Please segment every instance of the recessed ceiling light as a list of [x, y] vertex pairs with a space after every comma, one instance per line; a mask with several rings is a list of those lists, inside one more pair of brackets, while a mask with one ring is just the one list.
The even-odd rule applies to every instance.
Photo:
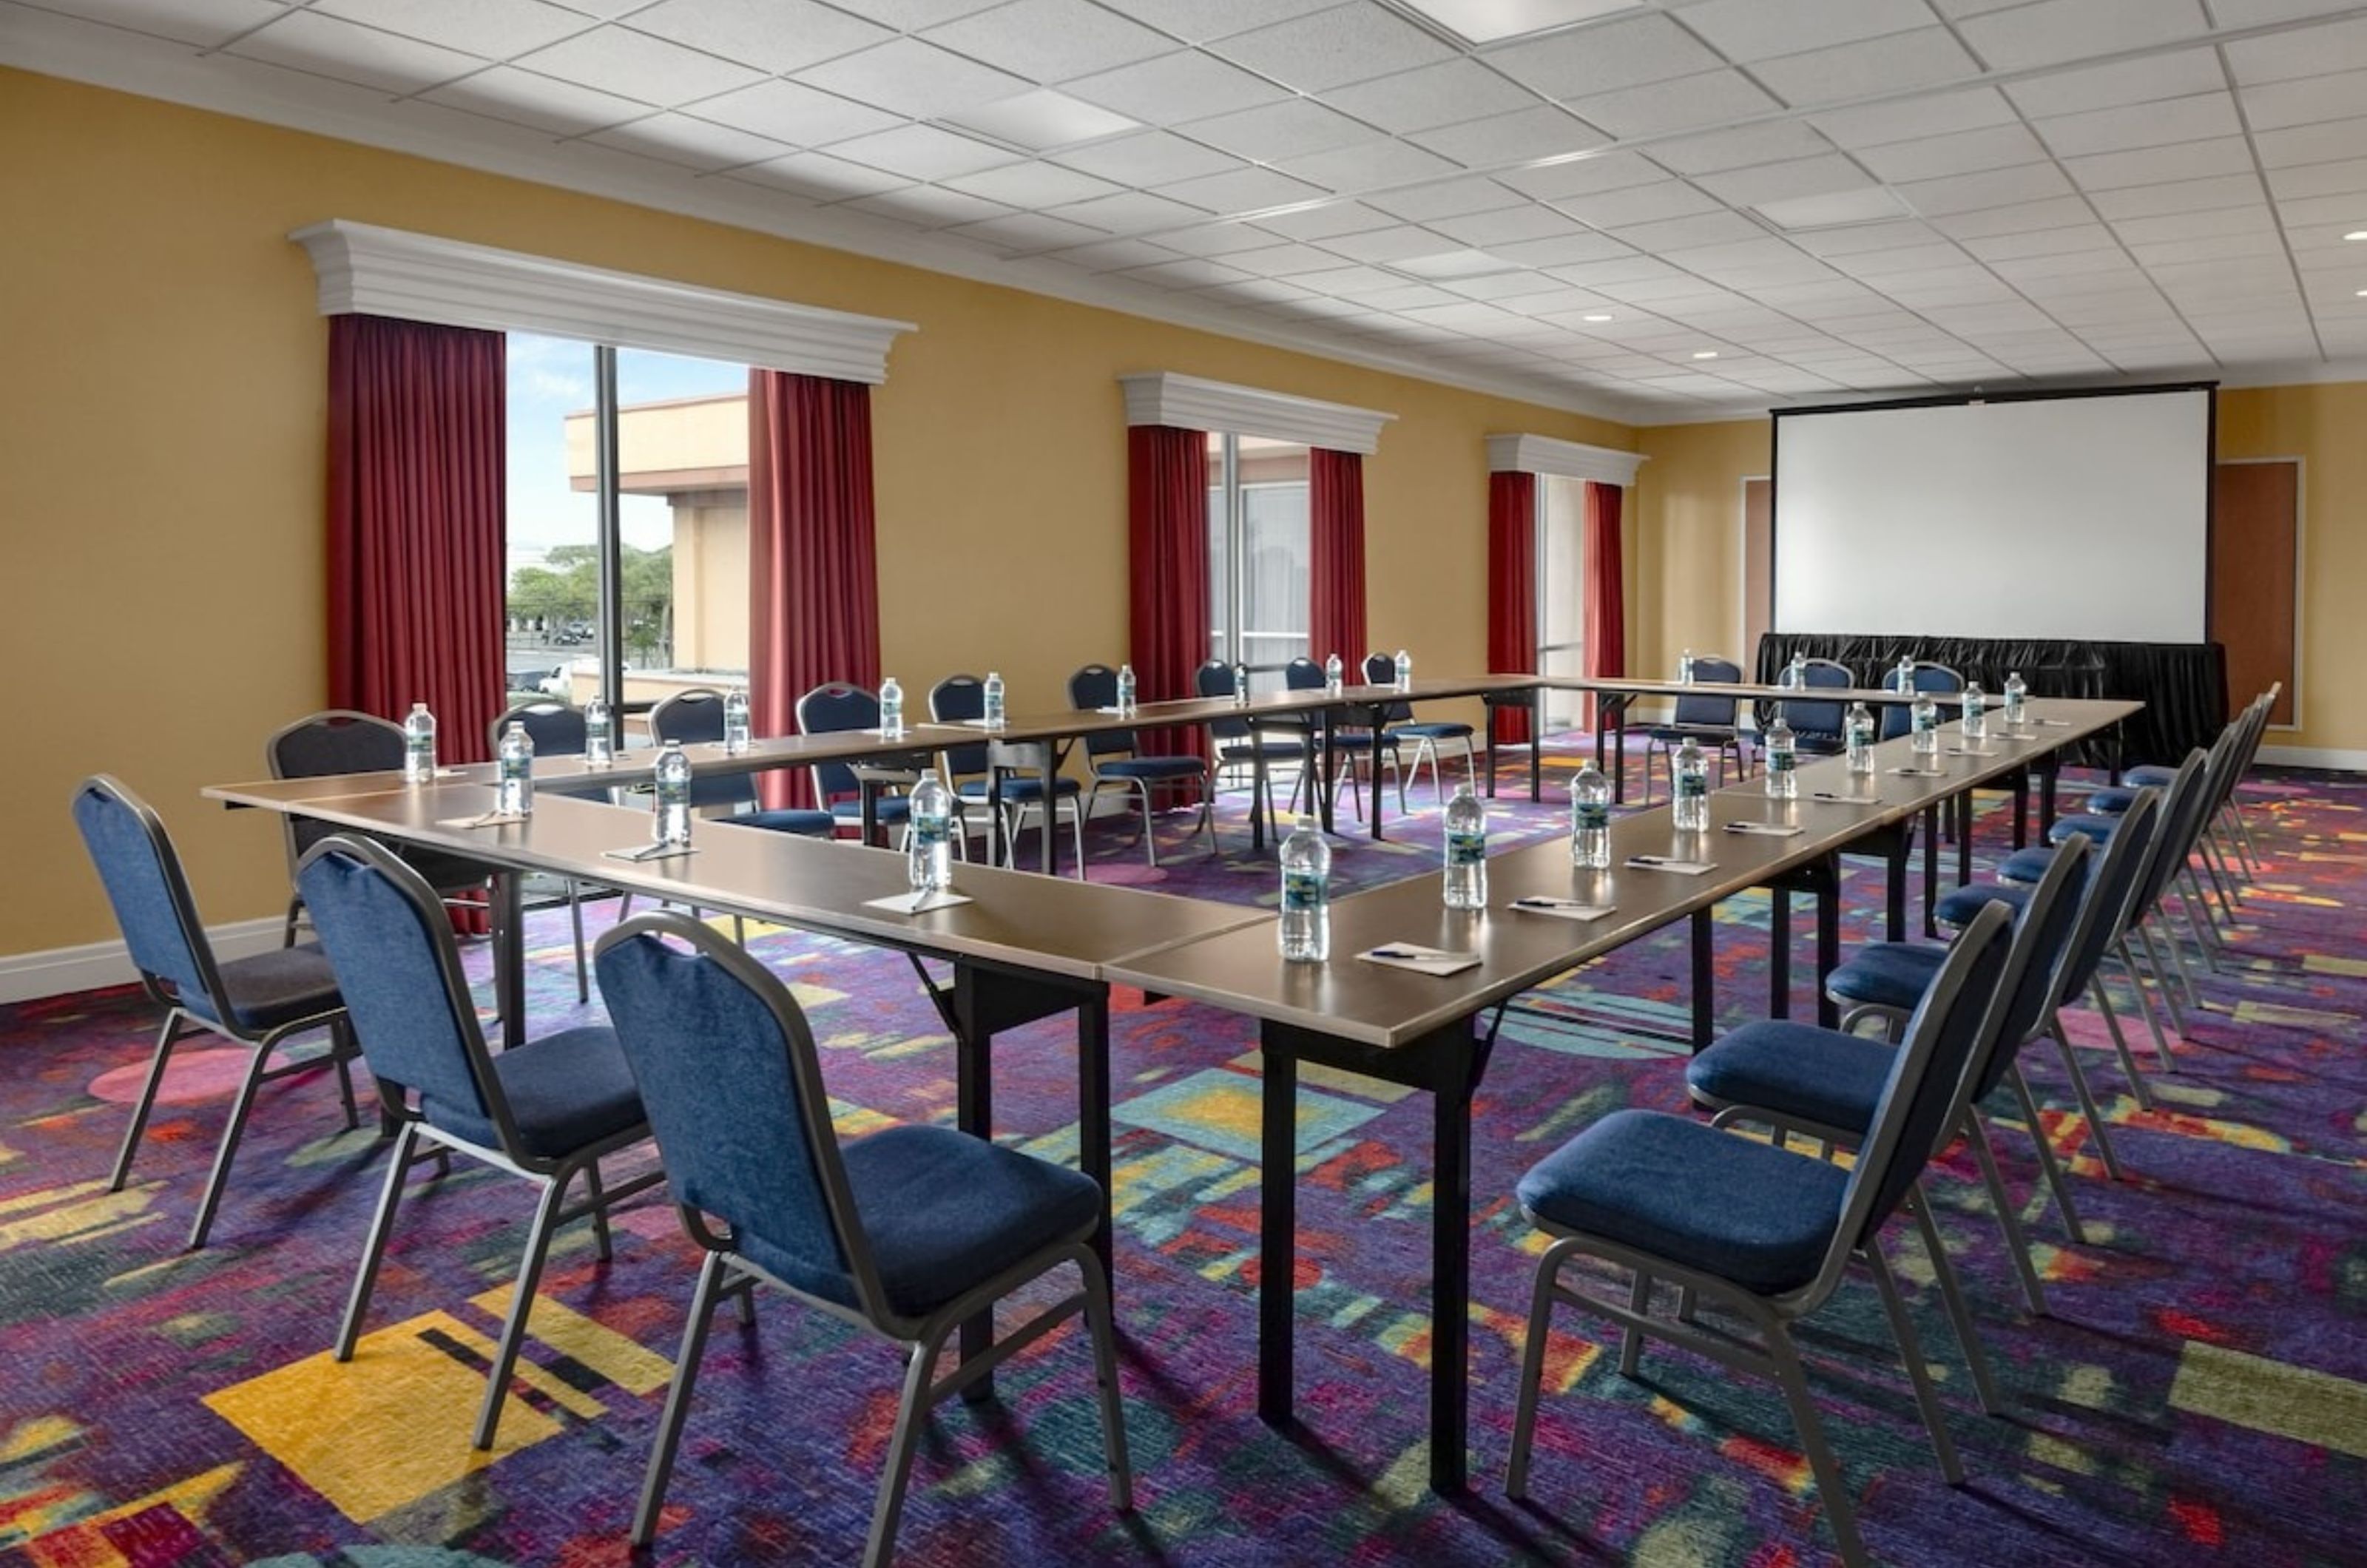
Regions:
[[1694, 351], [1692, 357], [1696, 360], [1709, 360], [1718, 357], [1718, 352], [1715, 350]]
[[1038, 152], [1099, 139], [1140, 128], [1139, 121], [1049, 89], [1039, 89], [946, 117], [955, 123], [1025, 149]]
[[2343, 235], [2344, 240], [2351, 242], [2367, 242], [2367, 230], [2361, 230], [2348, 232]]
[[1642, 4], [1644, 0], [1400, 0], [1404, 6], [1474, 43], [1490, 43], [1564, 26]]
[[1614, 317], [1611, 313], [1603, 312], [1585, 314], [1581, 320], [1587, 322], [1606, 322], [1612, 321]]

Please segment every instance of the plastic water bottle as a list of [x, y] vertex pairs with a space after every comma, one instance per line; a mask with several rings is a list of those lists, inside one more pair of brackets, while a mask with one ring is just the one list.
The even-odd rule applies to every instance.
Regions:
[[1603, 870], [1610, 866], [1610, 819], [1613, 791], [1608, 778], [1589, 760], [1575, 779], [1571, 788], [1571, 858], [1574, 867]]
[[1250, 700], [1250, 685], [1249, 671], [1246, 664], [1237, 663], [1232, 667], [1232, 688], [1235, 705], [1246, 705]]
[[1006, 726], [1006, 685], [999, 672], [991, 671], [984, 682], [982, 697], [984, 728], [992, 731], [1001, 731]]
[[1331, 694], [1339, 694], [1343, 689], [1344, 666], [1340, 655], [1336, 651], [1327, 658], [1324, 669], [1326, 690]]
[[1784, 717], [1779, 713], [1767, 733], [1764, 776], [1766, 795], [1772, 799], [1796, 799], [1797, 791], [1795, 736]]
[[615, 755], [615, 738], [611, 711], [606, 700], [596, 695], [587, 703], [583, 711], [584, 729], [584, 761], [587, 765], [605, 766], [613, 763]]
[[1673, 826], [1681, 831], [1704, 831], [1709, 824], [1707, 759], [1695, 739], [1689, 737], [1681, 744], [1674, 760], [1674, 789]]
[[1919, 757], [1933, 755], [1938, 751], [1939, 706], [1929, 693], [1920, 693], [1911, 705], [1912, 750]]
[[496, 809], [504, 815], [529, 817], [533, 808], [533, 741], [521, 722], [513, 720], [506, 728], [498, 746]]
[[883, 738], [900, 738], [904, 732], [902, 688], [892, 674], [884, 681], [878, 694], [879, 727]]
[[1977, 683], [1968, 682], [1962, 694], [1962, 731], [1967, 741], [1978, 741], [1986, 739], [1988, 732], [1986, 694]]
[[2003, 689], [2003, 720], [2009, 728], [2021, 728], [2026, 721], [2028, 687], [2017, 671], [2010, 673]]
[[1863, 702], [1852, 704], [1845, 719], [1846, 771], [1852, 775], [1869, 775], [1876, 772], [1874, 748], [1876, 730], [1874, 718]]
[[1396, 687], [1401, 693], [1410, 692], [1412, 681], [1412, 660], [1409, 651], [1400, 649], [1395, 656], [1394, 668]]
[[1696, 740], [1689, 736], [1682, 742], [1672, 760], [1673, 826], [1680, 830], [1703, 830], [1708, 826], [1708, 774], [1706, 756]]
[[924, 771], [912, 787], [909, 798], [908, 870], [910, 885], [916, 891], [934, 891], [949, 887], [951, 877], [951, 827], [953, 816], [953, 796], [933, 767]]
[[735, 686], [728, 692], [724, 699], [723, 745], [728, 755], [742, 755], [750, 749], [753, 734], [751, 705], [747, 690]]
[[1279, 849], [1282, 882], [1278, 935], [1281, 956], [1289, 963], [1322, 963], [1329, 959], [1330, 937], [1328, 901], [1331, 852], [1329, 843], [1303, 814]]
[[1695, 658], [1693, 652], [1689, 648], [1682, 650], [1680, 660], [1679, 672], [1679, 682], [1689, 686], [1694, 682], [1695, 673]]
[[432, 779], [436, 770], [436, 723], [425, 703], [415, 703], [404, 722], [404, 754], [402, 775], [405, 783], [425, 783]]
[[1894, 672], [1892, 682], [1893, 689], [1902, 694], [1915, 690], [1915, 662], [1911, 656], [1903, 653]]
[[1116, 679], [1116, 706], [1121, 716], [1132, 716], [1138, 710], [1138, 681], [1130, 664], [1121, 665]]
[[1795, 651], [1784, 673], [1783, 683], [1785, 687], [1797, 690], [1806, 688], [1807, 684], [1806, 656]]
[[653, 820], [654, 841], [667, 845], [682, 845], [690, 842], [692, 823], [690, 798], [693, 766], [678, 740], [668, 740], [655, 764], [655, 802]]
[[1488, 881], [1486, 860], [1487, 828], [1485, 808], [1466, 779], [1444, 809], [1444, 899], [1447, 908], [1483, 909], [1487, 907]]

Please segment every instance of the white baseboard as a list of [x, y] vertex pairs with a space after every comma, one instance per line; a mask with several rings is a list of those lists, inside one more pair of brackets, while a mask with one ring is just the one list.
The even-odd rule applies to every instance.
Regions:
[[[24, 953], [0, 955], [0, 1005], [133, 983], [138, 977], [123, 942], [117, 940]], [[218, 959], [235, 959], [279, 947], [284, 928], [280, 918], [268, 917], [210, 928], [209, 935]]]
[[2271, 764], [2320, 769], [2343, 772], [2367, 772], [2367, 750], [2271, 746], [2263, 745], [2257, 754], [2259, 761]]

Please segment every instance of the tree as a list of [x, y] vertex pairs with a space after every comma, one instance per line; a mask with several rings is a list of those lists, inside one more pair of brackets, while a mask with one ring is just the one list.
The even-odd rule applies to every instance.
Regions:
[[[599, 604], [599, 551], [592, 545], [562, 545], [549, 549], [541, 565], [518, 567], [509, 580], [507, 611], [512, 617], [538, 619], [547, 630], [575, 621], [597, 623]], [[620, 553], [626, 647], [645, 662], [671, 645], [673, 580], [671, 546], [650, 551], [625, 545]]]

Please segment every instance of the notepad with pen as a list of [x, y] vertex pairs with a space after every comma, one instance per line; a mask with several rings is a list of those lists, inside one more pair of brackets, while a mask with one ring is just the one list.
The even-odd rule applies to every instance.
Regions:
[[1631, 855], [1624, 863], [1630, 868], [1662, 872], [1687, 876], [1703, 874], [1716, 869], [1714, 862], [1652, 855]]
[[1478, 966], [1482, 962], [1478, 954], [1470, 953], [1459, 953], [1406, 942], [1392, 942], [1368, 950], [1356, 955], [1361, 961], [1439, 976], [1450, 976]]
[[1805, 830], [1801, 826], [1752, 820], [1738, 820], [1724, 823], [1722, 830], [1731, 833], [1758, 836], [1783, 837], [1797, 836]]
[[1517, 911], [1547, 915], [1580, 921], [1593, 921], [1615, 912], [1615, 905], [1589, 903], [1584, 900], [1537, 896], [1513, 898], [1509, 907]]

